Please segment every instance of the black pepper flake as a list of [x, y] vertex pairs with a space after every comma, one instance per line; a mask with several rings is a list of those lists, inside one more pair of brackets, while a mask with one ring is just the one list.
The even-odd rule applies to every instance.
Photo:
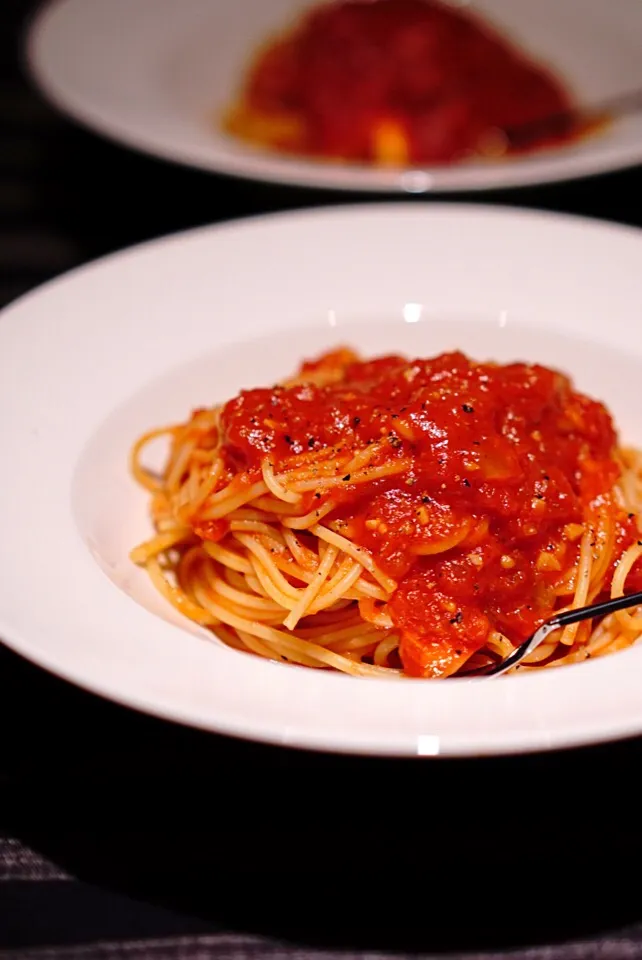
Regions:
[[431, 500], [430, 499], [429, 497], [425, 495], [426, 496], [422, 496], [422, 503], [426, 504], [427, 503]]
[[442, 457], [438, 458], [438, 463], [439, 465], [443, 465], [446, 463], [446, 459], [445, 457]]
[[287, 434], [284, 437], [285, 442], [289, 445], [291, 445], [293, 442], [291, 437]]
[[470, 488], [471, 485], [469, 480], [466, 478], [464, 478], [463, 483], [464, 486], [468, 488]]
[[540, 493], [538, 493], [535, 495], [537, 499], [541, 500], [544, 499], [544, 495]]
[[349, 481], [351, 477], [351, 474], [347, 473], [342, 479], [345, 483], [345, 481]]
[[307, 443], [308, 443], [308, 447], [311, 448], [314, 446], [315, 442], [315, 438], [313, 437], [309, 437]]
[[394, 412], [391, 416], [391, 419], [396, 420], [394, 419], [398, 419], [399, 415], [395, 413]]
[[461, 656], [462, 652], [461, 650], [455, 650], [455, 655], [457, 656]]
[[469, 404], [466, 403], [462, 404], [462, 409], [464, 413], [470, 414], [474, 413], [474, 407]]
[[628, 519], [633, 519], [634, 517], [634, 513], [628, 513]]
[[460, 624], [463, 619], [463, 614], [461, 610], [458, 610], [454, 617], [449, 620], [451, 625]]
[[319, 492], [317, 492], [314, 494], [315, 498], [320, 499], [321, 497], [321, 493]]
[[473, 445], [479, 446], [480, 445], [480, 441], [478, 441], [474, 440], [473, 442], [472, 440]]
[[642, 541], [640, 540], [638, 540], [637, 543], [640, 546], [642, 546]]
[[401, 408], [400, 409], [401, 414], [407, 410], [407, 407], [405, 406]]
[[393, 435], [389, 437], [389, 443], [394, 449], [398, 449], [401, 445], [401, 439], [397, 436]]
[[353, 424], [355, 427], [359, 425], [361, 421], [361, 418], [357, 416], [356, 415], [353, 419]]
[[546, 481], [550, 481], [550, 476], [544, 473], [543, 478]]

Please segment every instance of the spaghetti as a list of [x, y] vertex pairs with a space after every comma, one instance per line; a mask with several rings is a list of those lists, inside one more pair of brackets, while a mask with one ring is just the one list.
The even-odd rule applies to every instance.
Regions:
[[[224, 118], [225, 129], [248, 142], [288, 154], [397, 167], [425, 164], [448, 164], [472, 158], [491, 159], [566, 142], [591, 132], [572, 119], [570, 94], [550, 72], [473, 13], [436, 0], [341, 0], [313, 6], [287, 33], [264, 46], [248, 70], [240, 95]], [[515, 131], [534, 126], [540, 131], [516, 137]]]
[[[603, 405], [577, 392], [565, 375], [538, 365], [479, 363], [458, 352], [409, 361], [397, 355], [362, 361], [349, 349], [339, 349], [304, 364], [296, 377], [276, 387], [246, 390], [222, 406], [195, 410], [187, 422], [151, 431], [138, 440], [131, 453], [134, 476], [150, 493], [155, 536], [132, 551], [132, 560], [145, 567], [155, 586], [178, 611], [205, 627], [230, 646], [274, 660], [362, 676], [448, 677], [505, 657], [553, 613], [642, 588], [640, 513], [642, 505], [642, 455], [619, 446], [611, 417]], [[538, 648], [519, 670], [573, 663], [631, 646], [642, 634], [642, 609], [565, 627]], [[169, 438], [170, 452], [160, 477], [142, 465], [146, 444], [162, 436]]]

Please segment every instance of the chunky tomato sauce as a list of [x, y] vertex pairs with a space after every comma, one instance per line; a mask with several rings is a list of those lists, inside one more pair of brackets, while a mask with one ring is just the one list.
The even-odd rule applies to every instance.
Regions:
[[322, 5], [312, 10], [292, 33], [265, 49], [251, 70], [244, 94], [244, 108], [232, 112], [231, 130], [286, 151], [352, 160], [397, 164], [450, 163], [475, 155], [497, 156], [564, 140], [574, 133], [572, 122], [558, 119], [553, 126], [520, 138], [505, 135], [515, 128], [565, 114], [572, 108], [568, 93], [553, 75], [472, 14], [433, 0], [347, 0]]
[[[617, 507], [611, 492], [620, 470], [615, 459], [616, 434], [609, 414], [602, 404], [576, 392], [565, 375], [538, 365], [477, 363], [458, 352], [412, 361], [392, 355], [361, 363], [348, 351], [341, 350], [304, 365], [295, 385], [244, 391], [222, 409], [221, 426], [229, 472], [240, 483], [256, 482], [266, 456], [278, 472], [313, 461], [331, 448], [342, 459], [369, 450], [367, 465], [341, 477], [338, 486], [304, 494], [300, 512], [335, 504], [322, 522], [340, 521], [339, 532], [371, 552], [378, 566], [399, 583], [387, 608], [402, 635], [400, 651], [406, 673], [421, 676], [439, 675], [483, 646], [491, 629], [499, 630], [515, 643], [525, 639], [558, 605], [556, 587], [578, 559], [583, 524], [592, 511], [608, 511], [617, 534], [614, 557], [637, 539], [634, 518]], [[391, 477], [376, 475], [391, 465], [400, 471]]]

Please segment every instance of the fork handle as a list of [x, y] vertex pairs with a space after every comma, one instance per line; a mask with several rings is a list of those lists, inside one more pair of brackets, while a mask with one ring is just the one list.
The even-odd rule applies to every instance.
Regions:
[[561, 627], [598, 616], [604, 616], [611, 613], [634, 606], [642, 605], [642, 591], [576, 609], [564, 612], [553, 616], [547, 623], [557, 625]]
[[491, 678], [496, 678], [506, 673], [518, 665], [544, 641], [548, 636], [559, 628], [597, 616], [601, 616], [634, 606], [642, 605], [642, 591], [557, 614], [550, 618], [541, 625], [530, 638], [525, 641], [503, 660], [489, 668], [485, 668], [466, 674], [466, 678], [477, 676]]

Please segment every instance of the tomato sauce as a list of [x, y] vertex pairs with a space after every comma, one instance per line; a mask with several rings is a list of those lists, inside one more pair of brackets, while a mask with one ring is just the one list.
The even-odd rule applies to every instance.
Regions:
[[[244, 391], [222, 409], [221, 426], [230, 474], [242, 472], [246, 482], [255, 482], [266, 456], [278, 471], [330, 450], [345, 459], [369, 450], [367, 465], [343, 476], [338, 486], [305, 495], [301, 512], [332, 501], [334, 508], [323, 520], [339, 522], [339, 532], [371, 552], [378, 566], [399, 584], [387, 608], [402, 635], [401, 655], [406, 673], [419, 676], [437, 675], [482, 647], [490, 629], [497, 629], [518, 644], [559, 606], [554, 587], [577, 561], [584, 522], [592, 509], [608, 509], [617, 533], [618, 555], [637, 538], [634, 518], [616, 506], [611, 490], [621, 471], [614, 456], [617, 438], [610, 415], [602, 404], [575, 391], [567, 376], [539, 365], [476, 363], [458, 351], [413, 361], [392, 355], [361, 363], [350, 351], [338, 351], [303, 366], [301, 378], [294, 385]], [[400, 472], [380, 477], [381, 469], [392, 466]]]
[[575, 133], [572, 121], [557, 120], [554, 131], [544, 128], [524, 141], [506, 135], [511, 129], [565, 115], [572, 107], [569, 94], [548, 69], [534, 61], [486, 23], [469, 12], [431, 0], [346, 0], [322, 5], [312, 10], [290, 34], [268, 47], [251, 70], [244, 94], [246, 110], [230, 126], [242, 135], [267, 142], [284, 151], [354, 161], [397, 164], [453, 163], [474, 155], [499, 156], [563, 141]]

